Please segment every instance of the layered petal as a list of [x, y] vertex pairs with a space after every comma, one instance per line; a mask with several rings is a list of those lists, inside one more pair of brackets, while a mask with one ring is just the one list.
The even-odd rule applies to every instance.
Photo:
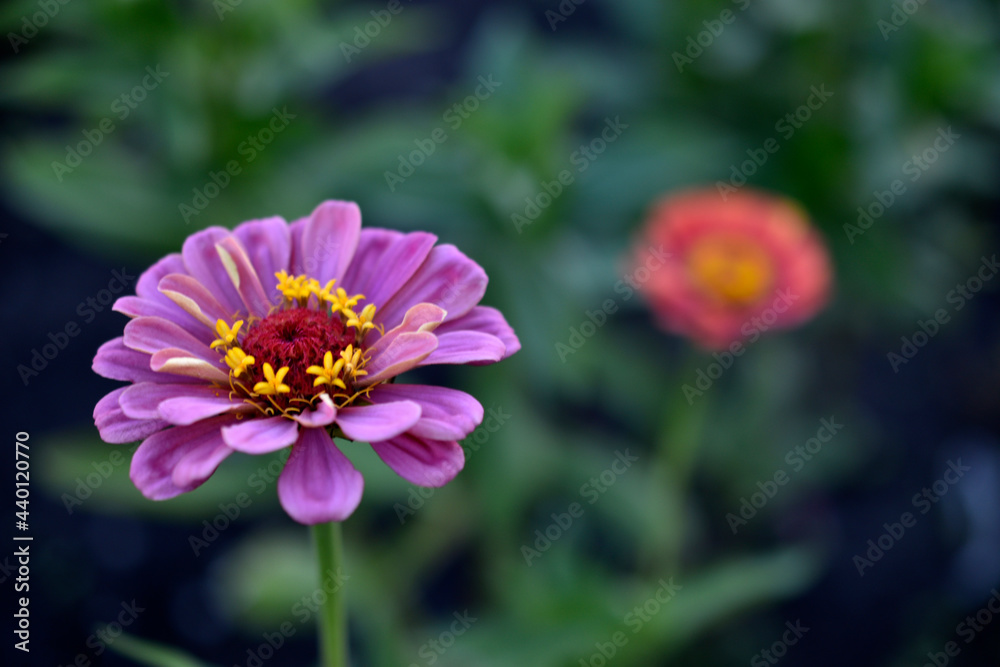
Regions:
[[372, 443], [372, 447], [385, 464], [406, 480], [414, 484], [429, 487], [440, 487], [452, 480], [457, 473], [464, 467], [464, 451], [456, 441], [442, 441], [423, 438], [408, 433], [383, 442]]
[[443, 323], [436, 331], [439, 337], [443, 334], [461, 331], [472, 331], [488, 334], [496, 337], [501, 340], [505, 347], [503, 358], [508, 357], [520, 350], [521, 346], [519, 339], [502, 314], [495, 308], [484, 306], [476, 306], [465, 315], [459, 318]]
[[[150, 366], [154, 371], [192, 378], [196, 380], [223, 385], [228, 384], [229, 378], [228, 374], [215, 365], [201, 358], [191, 356], [188, 352], [174, 348], [166, 348], [155, 353], [150, 359]], [[177, 381], [174, 377], [169, 381]]]
[[323, 284], [332, 279], [340, 281], [351, 262], [359, 243], [361, 228], [361, 211], [355, 203], [340, 201], [326, 201], [319, 206], [305, 222], [300, 243], [296, 257], [297, 264], [296, 273], [306, 273]]
[[[451, 245], [435, 246], [435, 235], [361, 228], [361, 211], [352, 202], [326, 201], [306, 217], [289, 224], [278, 217], [244, 222], [231, 231], [216, 226], [191, 235], [180, 252], [166, 256], [140, 276], [135, 295], [118, 298], [113, 308], [131, 318], [122, 336], [104, 344], [95, 355], [93, 370], [106, 377], [133, 383], [105, 395], [94, 409], [95, 424], [106, 442], [144, 440], [134, 455], [129, 476], [144, 495], [152, 499], [166, 499], [197, 488], [233, 450], [254, 455], [292, 448], [278, 482], [279, 501], [292, 519], [307, 524], [344, 520], [358, 507], [363, 489], [363, 478], [329, 433], [370, 444], [380, 458], [407, 481], [427, 486], [442, 486], [464, 467], [464, 454], [458, 442], [483, 422], [483, 407], [467, 393], [439, 387], [389, 384], [399, 374], [420, 365], [493, 363], [519, 350], [519, 340], [498, 310], [476, 306], [486, 290], [487, 276], [481, 267]], [[350, 326], [328, 302], [341, 298], [322, 291], [318, 299], [308, 294], [331, 281], [362, 301]], [[277, 289], [277, 275], [282, 272], [286, 295]]]
[[468, 436], [483, 421], [484, 413], [482, 405], [474, 398], [465, 392], [444, 387], [425, 385], [385, 384], [375, 388], [369, 396], [373, 403], [393, 405], [401, 401], [415, 402], [421, 409], [420, 419], [407, 431], [411, 434], [418, 437], [436, 440], [460, 440]]
[[[198, 328], [196, 320], [186, 313], [158, 290], [159, 281], [165, 276], [171, 274], [186, 274], [187, 271], [180, 253], [173, 253], [161, 259], [140, 275], [136, 285], [136, 291], [137, 298], [150, 305], [149, 308], [162, 307], [159, 312], [152, 313], [172, 320], [193, 333], [197, 333]], [[114, 309], [123, 312], [116, 301]], [[128, 299], [136, 297], [121, 297], [118, 302]]]
[[360, 386], [368, 386], [374, 383], [390, 379], [416, 366], [430, 355], [437, 347], [438, 341], [434, 333], [418, 331], [400, 334], [390, 344], [373, 355], [366, 366], [367, 376], [361, 377]]
[[424, 262], [437, 240], [436, 236], [423, 232], [403, 233], [383, 229], [372, 228], [362, 230], [357, 251], [342, 281], [346, 289], [352, 292], [365, 294], [367, 302], [379, 305], [387, 303], [409, 280]]
[[434, 247], [416, 272], [385, 304], [380, 306], [375, 319], [387, 328], [396, 326], [412, 306], [421, 303], [429, 303], [442, 307], [448, 314], [446, 319], [457, 319], [471, 310], [481, 299], [485, 292], [488, 280], [485, 271], [477, 264], [453, 246], [447, 244]]
[[279, 302], [279, 293], [276, 288], [275, 273], [290, 268], [291, 252], [291, 237], [288, 225], [281, 216], [242, 223], [233, 230], [233, 236], [239, 240], [265, 289], [267, 300], [274, 302]]
[[233, 451], [222, 440], [220, 429], [224, 425], [235, 421], [229, 417], [216, 417], [188, 426], [173, 427], [150, 436], [136, 450], [131, 463], [130, 476], [133, 482], [146, 497], [155, 500], [163, 500], [194, 489], [206, 480], [223, 460]]
[[229, 413], [251, 413], [256, 409], [244, 403], [230, 399], [227, 390], [222, 390], [210, 388], [214, 390], [213, 395], [192, 395], [166, 399], [159, 404], [158, 411], [162, 418], [172, 424], [179, 425], [189, 425], [206, 418]]
[[289, 515], [298, 522], [309, 525], [346, 519], [356, 508], [360, 502], [363, 489], [363, 478], [350, 461], [339, 449], [323, 428], [302, 428], [278, 481], [278, 495], [282, 506]]
[[149, 354], [133, 350], [124, 346], [123, 337], [119, 337], [109, 341], [101, 346], [95, 356], [92, 367], [97, 374], [110, 379], [133, 382], [191, 382], [196, 381], [164, 375], [153, 370], [150, 365], [151, 359]]
[[483, 365], [497, 362], [504, 358], [506, 347], [500, 339], [489, 334], [473, 331], [457, 331], [437, 335], [438, 345], [436, 349], [422, 361], [419, 365], [423, 366], [437, 364], [462, 364]]
[[245, 308], [242, 300], [217, 250], [217, 245], [231, 235], [231, 231], [221, 227], [211, 227], [195, 233], [186, 240], [182, 249], [183, 261], [189, 275], [213, 294], [225, 312], [231, 316]]
[[[223, 265], [247, 312], [251, 316], [263, 317], [267, 315], [272, 305], [262, 284], [261, 280], [251, 262], [244, 248], [234, 236], [229, 236], [216, 244], [216, 250]], [[269, 282], [274, 283], [273, 276]]]
[[159, 419], [136, 419], [126, 415], [120, 404], [120, 400], [127, 387], [122, 387], [111, 392], [100, 400], [95, 408], [93, 416], [101, 438], [106, 442], [116, 444], [123, 444], [141, 440], [159, 431], [168, 426], [167, 422]]
[[324, 393], [319, 396], [319, 401], [313, 409], [305, 411], [291, 418], [303, 426], [311, 428], [327, 426], [335, 422], [337, 410], [329, 394]]
[[159, 317], [137, 317], [125, 325], [123, 341], [126, 347], [151, 355], [161, 350], [170, 348], [181, 349], [196, 357], [212, 363], [218, 360], [219, 354], [210, 349], [210, 347], [179, 325], [169, 320]]
[[178, 306], [211, 331], [215, 331], [216, 322], [220, 319], [229, 322], [238, 309], [230, 309], [223, 306], [210, 289], [191, 276], [176, 274], [170, 274], [162, 279], [159, 284], [160, 291]]
[[125, 296], [118, 298], [111, 309], [132, 318], [149, 317], [156, 317], [173, 322], [184, 328], [187, 332], [203, 343], [210, 344], [215, 337], [214, 331], [207, 328], [204, 323], [200, 322], [179, 306], [161, 293], [162, 300], [153, 300], [136, 296]]
[[162, 258], [140, 275], [136, 285], [136, 294], [140, 297], [169, 305], [169, 301], [162, 296], [158, 289], [159, 281], [168, 274], [178, 274], [185, 275], [187, 271], [180, 253], [172, 253]]
[[446, 311], [432, 304], [422, 303], [414, 306], [408, 310], [402, 322], [396, 327], [388, 331], [369, 347], [367, 354], [372, 357], [377, 356], [391, 344], [401, 334], [420, 331], [435, 331], [447, 315]]
[[137, 419], [154, 419], [162, 417], [159, 411], [160, 404], [167, 400], [182, 398], [201, 398], [212, 399], [222, 397], [228, 398], [228, 390], [204, 384], [176, 383], [142, 382], [125, 388], [120, 400], [121, 408], [127, 416]]
[[264, 454], [279, 450], [293, 444], [298, 438], [299, 426], [296, 422], [280, 416], [275, 417], [252, 419], [222, 429], [222, 436], [227, 445], [238, 451], [250, 454]]
[[338, 412], [336, 422], [346, 437], [354, 441], [369, 442], [387, 440], [402, 434], [419, 422], [421, 415], [421, 406], [415, 402], [407, 400], [341, 408]]

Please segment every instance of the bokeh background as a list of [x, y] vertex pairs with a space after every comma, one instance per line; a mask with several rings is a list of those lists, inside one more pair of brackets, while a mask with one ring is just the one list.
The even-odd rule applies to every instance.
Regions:
[[[117, 385], [90, 372], [92, 354], [126, 322], [101, 302], [116, 270], [133, 277], [197, 229], [276, 214], [295, 220], [329, 197], [358, 201], [367, 225], [431, 231], [479, 261], [491, 276], [485, 303], [501, 308], [521, 338], [523, 351], [498, 366], [422, 371], [410, 380], [448, 383], [474, 393], [493, 417], [466, 441], [467, 468], [453, 483], [424, 497], [359, 446], [348, 451], [367, 479], [363, 504], [345, 525], [352, 647], [356, 666], [765, 665], [870, 666], [951, 665], [1000, 665], [1000, 619], [980, 612], [978, 631], [959, 625], [986, 606], [1000, 580], [1000, 313], [995, 279], [960, 303], [951, 295], [996, 254], [1000, 172], [1000, 11], [988, 0], [873, 2], [822, 0], [585, 0], [340, 2], [29, 0], [4, 3], [0, 98], [3, 119], [0, 259], [5, 441], [26, 430], [31, 443], [31, 655], [15, 652], [5, 611], [5, 665], [314, 665], [314, 616], [303, 603], [317, 588], [308, 533], [279, 510], [268, 460], [235, 455], [198, 491], [162, 504], [144, 500], [127, 479], [131, 447], [102, 444], [90, 418], [95, 401]], [[665, 192], [729, 180], [736, 170], [755, 186], [801, 201], [828, 242], [836, 269], [836, 293], [828, 308], [806, 326], [761, 338], [694, 402], [681, 391], [715, 360], [680, 338], [661, 332], [640, 297], [617, 292], [635, 236], [652, 203]], [[734, 534], [726, 517], [782, 469], [791, 479]], [[798, 471], [785, 460], [830, 418], [844, 427]], [[907, 364], [888, 362], [939, 308], [951, 316]], [[970, 469], [922, 514], [912, 499], [960, 459]], [[908, 510], [917, 521], [860, 575], [857, 560]], [[609, 298], [619, 307], [572, 355], [557, 350]], [[71, 322], [80, 329], [36, 376], [17, 371]], [[517, 224], [539, 192], [565, 168], [575, 180], [528, 224]], [[897, 178], [907, 187], [860, 235], [849, 228]], [[579, 157], [611, 119], [623, 129], [595, 159]], [[912, 165], [948, 127], [957, 137], [924, 168]], [[741, 166], [771, 137], [781, 148], [751, 173]], [[547, 529], [558, 537], [530, 560], [523, 551]], [[585, 509], [566, 529], [552, 527], [573, 502]], [[0, 578], [9, 605], [15, 576], [5, 555]], [[833, 93], [802, 120], [813, 86]], [[649, 602], [669, 579], [681, 587], [666, 604]], [[638, 459], [622, 473], [608, 473], [619, 452]], [[5, 461], [3, 489], [13, 501], [13, 461]], [[93, 634], [123, 618], [126, 637]], [[180, 648], [188, 657], [157, 651], [135, 639]], [[793, 645], [782, 643], [795, 624], [809, 628]], [[219, 189], [220, 174], [234, 160], [240, 171]], [[608, 658], [616, 631], [628, 640]]]

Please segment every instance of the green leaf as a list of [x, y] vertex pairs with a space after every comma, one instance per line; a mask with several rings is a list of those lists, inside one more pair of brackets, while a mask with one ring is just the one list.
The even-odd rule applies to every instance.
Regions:
[[109, 648], [119, 654], [132, 659], [147, 667], [209, 667], [208, 663], [202, 662], [172, 647], [165, 646], [146, 640], [142, 640], [123, 634], [113, 642], [109, 644]]
[[[765, 605], [800, 594], [821, 573], [822, 557], [818, 551], [806, 547], [796, 547], [761, 556], [755, 556], [724, 563], [684, 581], [678, 579], [674, 582], [684, 586], [669, 603], [634, 635], [629, 651], [629, 663], [644, 664], [653, 656], [661, 657], [677, 650], [713, 626], [732, 616], [759, 605]], [[643, 600], [635, 600], [636, 604], [642, 604]]]

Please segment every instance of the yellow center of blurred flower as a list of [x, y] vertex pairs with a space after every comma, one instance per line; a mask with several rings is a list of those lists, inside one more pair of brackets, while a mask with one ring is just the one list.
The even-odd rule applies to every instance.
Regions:
[[755, 302], [770, 288], [773, 278], [773, 266], [767, 254], [759, 245], [743, 239], [708, 237], [695, 243], [688, 254], [688, 265], [690, 273], [698, 285], [710, 295], [728, 304], [742, 306]]

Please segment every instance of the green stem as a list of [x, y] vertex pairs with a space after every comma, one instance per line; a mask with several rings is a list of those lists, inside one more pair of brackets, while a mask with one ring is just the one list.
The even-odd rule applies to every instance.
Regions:
[[679, 574], [681, 557], [685, 542], [687, 498], [691, 483], [697, 457], [702, 441], [702, 432], [707, 411], [705, 404], [706, 397], [702, 395], [700, 403], [690, 406], [684, 405], [687, 409], [683, 414], [674, 412], [675, 422], [664, 429], [659, 446], [664, 468], [664, 477], [673, 498], [673, 505], [677, 513], [675, 517], [676, 539], [669, 546], [666, 556], [667, 571], [672, 574]]
[[680, 388], [694, 376], [699, 362], [704, 360], [701, 355], [693, 354], [679, 376], [678, 389], [668, 397], [664, 411], [664, 418], [657, 445], [657, 459], [653, 466], [653, 474], [665, 501], [664, 511], [659, 520], [665, 521], [672, 529], [644, 555], [643, 564], [657, 572], [666, 572], [671, 575], [678, 575], [686, 534], [685, 518], [686, 501], [699, 450], [702, 444], [702, 434], [707, 412], [707, 395], [697, 396], [690, 404]]
[[[318, 626], [322, 667], [348, 667], [347, 618], [344, 600], [343, 586], [337, 585], [331, 587], [321, 608]], [[340, 522], [331, 522], [313, 525], [313, 535], [316, 545], [320, 586], [329, 573], [337, 573], [343, 561], [343, 549]]]

